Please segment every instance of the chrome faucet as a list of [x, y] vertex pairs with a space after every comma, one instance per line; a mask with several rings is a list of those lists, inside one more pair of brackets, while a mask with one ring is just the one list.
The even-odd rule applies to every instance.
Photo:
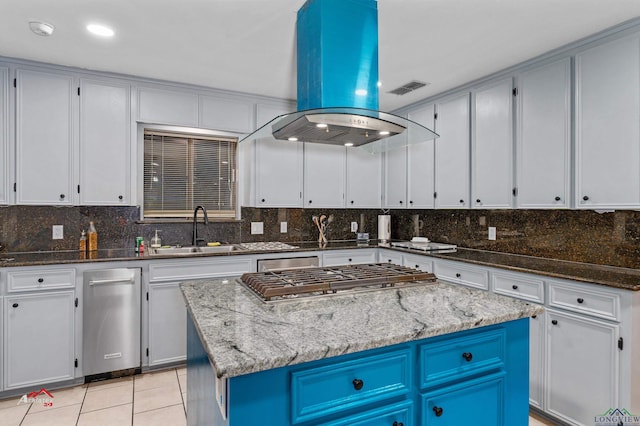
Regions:
[[208, 224], [208, 217], [207, 212], [204, 206], [200, 205], [199, 205], [195, 207], [193, 217], [193, 230], [192, 245], [197, 247], [199, 242], [204, 242], [206, 241], [202, 238], [198, 238], [197, 229], [197, 216], [198, 210], [202, 210], [204, 214], [204, 224]]

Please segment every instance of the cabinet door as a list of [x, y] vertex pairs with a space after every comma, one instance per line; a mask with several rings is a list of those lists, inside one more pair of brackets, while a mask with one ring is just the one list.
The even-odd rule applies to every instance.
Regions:
[[8, 189], [10, 177], [9, 170], [9, 156], [8, 152], [9, 146], [9, 139], [8, 132], [9, 120], [8, 118], [9, 108], [8, 69], [3, 67], [0, 70], [0, 204], [9, 204], [9, 193]]
[[[408, 154], [407, 163], [408, 167], [407, 186], [408, 207], [424, 209], [427, 208], [434, 208], [435, 176], [434, 168], [435, 162], [435, 157], [434, 144], [438, 141], [437, 139], [410, 145], [407, 148]], [[430, 105], [417, 111], [412, 112], [408, 114], [408, 118], [430, 129], [434, 129], [434, 105]]]
[[351, 148], [346, 149], [346, 207], [351, 208], [381, 208], [382, 165], [382, 157], [380, 153], [371, 153], [363, 149]]
[[17, 148], [17, 204], [56, 204], [69, 205], [74, 203], [74, 187], [73, 182], [75, 158], [75, 131], [77, 107], [74, 83], [71, 76], [27, 70], [17, 70], [17, 105], [16, 126]]
[[504, 419], [504, 372], [492, 375], [483, 377], [478, 379], [465, 381], [459, 384], [444, 388], [424, 395], [422, 403], [421, 425], [430, 426], [456, 426], [463, 425], [486, 426], [499, 426], [507, 424], [512, 425], [520, 424], [517, 419]]
[[516, 199], [519, 208], [567, 208], [570, 204], [570, 147], [571, 137], [570, 62], [569, 58], [522, 73], [517, 79], [517, 93], [518, 111], [516, 165], [518, 191]]
[[128, 85], [101, 81], [81, 80], [80, 115], [80, 205], [111, 205], [128, 204], [131, 184], [130, 161], [130, 90]]
[[432, 259], [426, 256], [419, 255], [403, 254], [403, 265], [408, 267], [431, 273], [433, 272], [433, 263]]
[[512, 79], [508, 78], [489, 87], [476, 91], [473, 96], [474, 106], [471, 167], [472, 173], [472, 207], [477, 208], [508, 208], [512, 206], [513, 176], [513, 133], [512, 92], [513, 86]]
[[5, 389], [17, 388], [32, 385], [68, 380], [74, 377], [74, 311], [74, 291], [64, 291], [39, 294], [18, 295], [5, 297], [4, 336], [5, 336], [4, 353]]
[[178, 283], [164, 283], [162, 284], [149, 284], [149, 364], [150, 366], [186, 360], [186, 323], [187, 311]]
[[576, 208], [637, 208], [640, 204], [640, 113], [640, 42], [637, 35], [592, 48], [578, 54], [575, 61], [576, 83], [575, 103], [576, 107]]
[[529, 339], [530, 337], [529, 352], [529, 404], [542, 410], [544, 407], [543, 399], [544, 391], [544, 356], [545, 328], [546, 320], [545, 311], [543, 313], [530, 318]]
[[406, 202], [407, 192], [407, 147], [403, 147], [384, 152], [384, 171], [385, 175], [384, 184], [384, 206], [387, 208], [405, 208], [407, 204]]
[[471, 205], [469, 201], [470, 171], [469, 153], [470, 149], [470, 136], [469, 93], [462, 96], [437, 104], [437, 114], [435, 130], [440, 136], [435, 143], [435, 206], [442, 209], [451, 208], [467, 208]]
[[302, 207], [302, 186], [303, 144], [299, 142], [280, 141], [276, 142], [268, 141], [256, 141], [256, 173], [255, 177], [256, 187], [256, 207]]
[[138, 115], [139, 121], [150, 123], [183, 125], [197, 127], [198, 125], [198, 97], [196, 94], [183, 92], [148, 88], [138, 88]]
[[345, 171], [345, 166], [346, 148], [343, 146], [338, 146], [313, 143], [304, 143], [304, 207], [309, 208], [335, 208], [344, 207]]
[[571, 424], [593, 424], [593, 417], [612, 407], [618, 407], [618, 371], [619, 357], [617, 345], [619, 326], [602, 321], [549, 309], [547, 309], [546, 329], [547, 337], [546, 359], [547, 369], [546, 380], [547, 386], [545, 398], [546, 410], [551, 414]]

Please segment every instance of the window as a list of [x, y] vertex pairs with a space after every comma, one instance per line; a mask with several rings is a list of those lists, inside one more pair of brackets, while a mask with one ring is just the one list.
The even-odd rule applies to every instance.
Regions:
[[144, 218], [192, 218], [194, 208], [199, 205], [205, 206], [209, 217], [235, 218], [236, 198], [235, 169], [237, 139], [204, 135], [182, 134], [149, 130], [144, 130]]

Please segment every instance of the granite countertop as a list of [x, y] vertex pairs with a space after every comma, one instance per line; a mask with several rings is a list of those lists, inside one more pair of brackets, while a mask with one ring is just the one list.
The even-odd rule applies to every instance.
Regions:
[[462, 286], [439, 282], [423, 286], [335, 295], [269, 304], [263, 302], [234, 280], [205, 280], [182, 283], [181, 287], [188, 309], [218, 377], [225, 378], [362, 351], [532, 316], [544, 311], [540, 306]]

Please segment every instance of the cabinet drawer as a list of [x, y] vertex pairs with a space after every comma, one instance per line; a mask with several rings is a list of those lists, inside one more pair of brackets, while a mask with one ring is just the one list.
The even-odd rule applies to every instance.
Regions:
[[434, 343], [427, 343], [421, 346], [419, 350], [420, 388], [427, 388], [453, 380], [484, 372], [502, 367], [504, 363], [506, 334], [503, 328], [469, 335], [453, 339], [447, 339]]
[[411, 388], [411, 358], [409, 350], [401, 350], [299, 371], [292, 372], [292, 418], [294, 423], [315, 419], [333, 413], [407, 394]]
[[392, 252], [394, 251], [381, 250], [379, 254], [379, 263], [389, 263], [397, 265], [403, 265], [403, 257], [402, 253]]
[[214, 259], [208, 258], [203, 261], [181, 259], [173, 262], [161, 263], [151, 263], [149, 267], [149, 274], [150, 282], [167, 281], [176, 281], [216, 277], [235, 276], [252, 271], [252, 259], [248, 257], [235, 257], [232, 259]]
[[372, 410], [356, 415], [348, 417], [342, 419], [320, 424], [323, 426], [390, 426], [394, 425], [399, 426], [411, 426], [413, 422], [413, 408], [411, 400], [405, 402]]
[[549, 281], [549, 306], [586, 314], [609, 320], [620, 321], [620, 299], [618, 294], [604, 290], [594, 289], [587, 284], [574, 283], [575, 284], [556, 281]]
[[347, 252], [341, 251], [343, 252], [327, 253], [323, 254], [323, 266], [331, 266], [353, 264], [377, 263], [377, 254], [376, 250], [360, 249]]
[[30, 290], [47, 289], [75, 288], [75, 269], [58, 269], [56, 270], [24, 271], [12, 271], [7, 274], [8, 288], [8, 292], [26, 291]]
[[544, 283], [541, 279], [537, 279], [514, 274], [492, 273], [491, 282], [492, 280], [492, 286], [495, 293], [506, 295], [521, 299], [527, 300], [539, 303], [544, 303]]
[[483, 269], [471, 267], [466, 265], [437, 260], [434, 266], [434, 272], [437, 277], [442, 280], [461, 284], [481, 289], [488, 290], [488, 271]]
[[405, 254], [403, 261], [404, 261], [403, 265], [407, 267], [418, 269], [422, 271], [432, 273], [433, 271], [433, 264], [432, 259], [425, 256]]

